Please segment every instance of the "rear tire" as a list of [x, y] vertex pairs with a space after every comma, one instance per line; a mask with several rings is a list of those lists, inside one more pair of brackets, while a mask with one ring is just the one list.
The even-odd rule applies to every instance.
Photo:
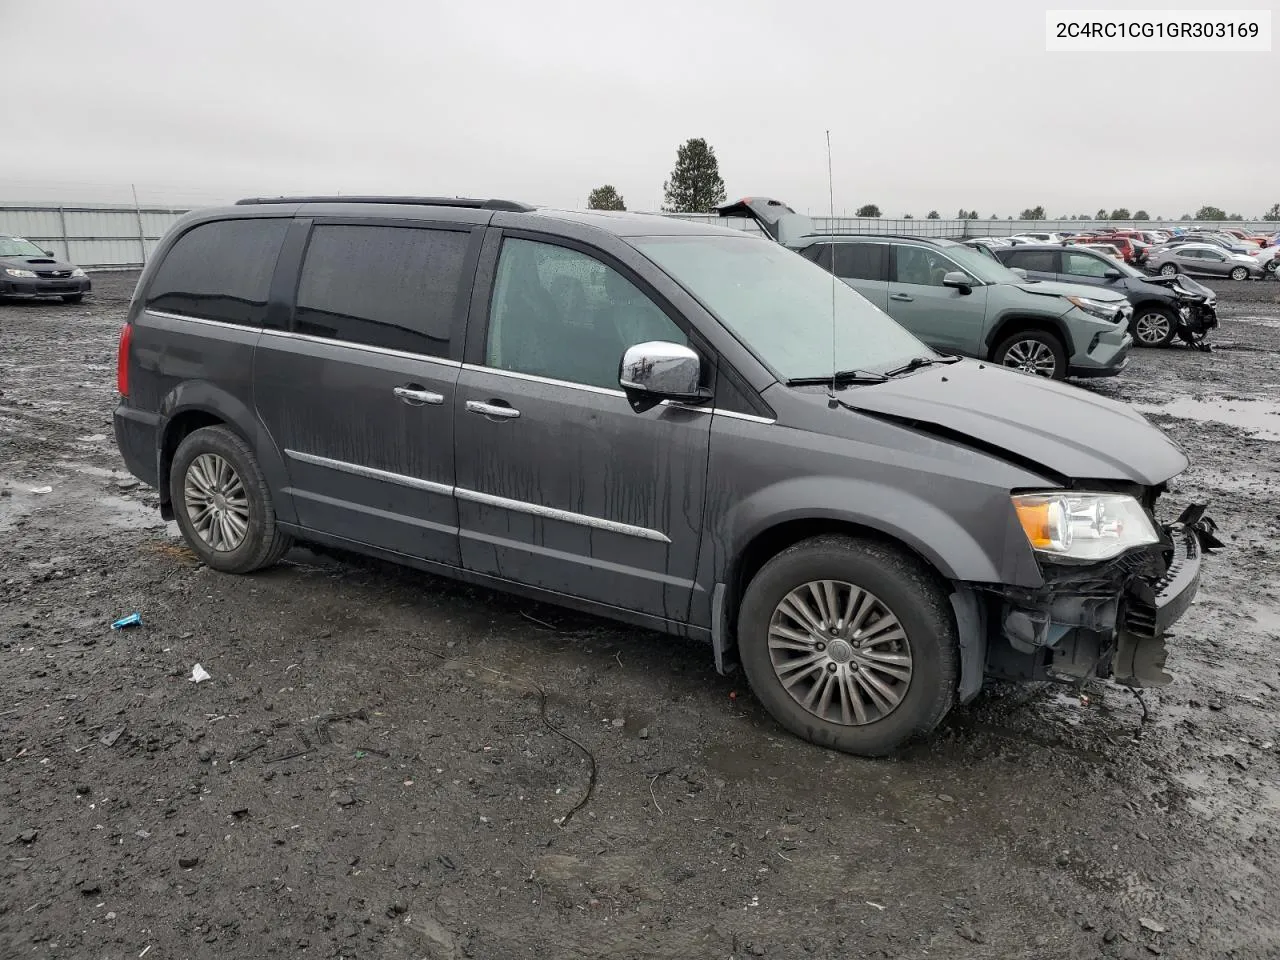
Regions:
[[1232, 280], [1241, 281], [1248, 279], [1249, 274], [1247, 269], [1243, 267], [1237, 267], [1232, 269], [1229, 275]]
[[83, 300], [84, 294], [82, 293], [78, 293], [76, 294], [62, 295], [61, 298], [64, 303], [73, 304], [79, 303]]
[[1131, 332], [1136, 343], [1142, 346], [1155, 348], [1166, 346], [1175, 339], [1178, 329], [1178, 319], [1172, 312], [1163, 307], [1151, 306], [1144, 306], [1135, 315], [1131, 322]]
[[1056, 380], [1065, 380], [1067, 373], [1067, 358], [1065, 348], [1057, 336], [1040, 330], [1030, 329], [1012, 335], [999, 344], [992, 356], [992, 362], [1024, 373], [1042, 376]]
[[187, 544], [211, 568], [222, 572], [244, 574], [275, 564], [292, 545], [292, 538], [278, 528], [270, 489], [249, 445], [228, 427], [217, 426], [198, 429], [184, 438], [175, 453], [168, 480], [174, 513]]
[[787, 730], [818, 745], [868, 757], [887, 755], [909, 740], [934, 730], [954, 704], [959, 670], [957, 633], [946, 593], [931, 571], [905, 552], [879, 542], [832, 535], [805, 540], [781, 552], [762, 567], [747, 588], [738, 617], [739, 655], [752, 689], [770, 714]]

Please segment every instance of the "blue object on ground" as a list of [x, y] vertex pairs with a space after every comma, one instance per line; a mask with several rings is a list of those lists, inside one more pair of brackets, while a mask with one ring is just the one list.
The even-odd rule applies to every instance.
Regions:
[[124, 629], [130, 627], [139, 625], [142, 623], [140, 613], [135, 613], [120, 619], [111, 624], [111, 629], [116, 630]]

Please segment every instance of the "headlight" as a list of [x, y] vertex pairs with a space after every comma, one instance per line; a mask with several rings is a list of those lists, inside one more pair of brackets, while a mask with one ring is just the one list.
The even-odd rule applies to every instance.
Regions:
[[37, 274], [33, 271], [15, 268], [5, 268], [4, 272], [9, 276], [20, 278], [35, 278]]
[[1151, 521], [1136, 499], [1128, 495], [1063, 493], [1020, 494], [1011, 498], [1022, 527], [1033, 549], [1040, 554], [1078, 560], [1103, 560], [1112, 558], [1131, 548], [1160, 542]]
[[82, 278], [86, 276], [85, 272], [82, 268], [76, 267], [71, 272], [71, 278]]
[[1117, 305], [1113, 303], [1107, 303], [1087, 298], [1075, 296], [1069, 296], [1065, 298], [1079, 309], [1097, 318], [1114, 322], [1119, 312]]

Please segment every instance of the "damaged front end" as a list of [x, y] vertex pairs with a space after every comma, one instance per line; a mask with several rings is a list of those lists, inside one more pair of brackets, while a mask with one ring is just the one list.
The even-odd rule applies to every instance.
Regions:
[[1164, 671], [1167, 629], [1185, 613], [1198, 591], [1203, 554], [1223, 545], [1215, 535], [1216, 526], [1200, 505], [1192, 505], [1174, 522], [1158, 527], [1159, 541], [1106, 561], [1085, 564], [1041, 562], [1044, 585], [1034, 589], [1011, 587], [987, 588], [991, 601], [991, 641], [987, 649], [986, 675], [1006, 679], [1076, 682], [1095, 677], [1137, 687], [1166, 685], [1172, 678]]
[[1217, 297], [1211, 289], [1182, 274], [1177, 274], [1168, 277], [1156, 276], [1149, 278], [1147, 282], [1168, 288], [1177, 300], [1178, 325], [1177, 334], [1188, 345], [1207, 352], [1211, 349], [1206, 340], [1207, 334], [1220, 324], [1216, 313]]

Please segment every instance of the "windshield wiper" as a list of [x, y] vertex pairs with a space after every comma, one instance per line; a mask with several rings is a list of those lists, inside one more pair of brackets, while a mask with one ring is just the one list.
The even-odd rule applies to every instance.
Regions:
[[788, 386], [816, 385], [832, 384], [833, 380], [836, 384], [867, 383], [876, 383], [888, 381], [889, 377], [883, 373], [855, 368], [836, 372], [832, 375], [793, 378], [786, 381]]
[[919, 356], [912, 359], [902, 366], [887, 372], [886, 377], [895, 377], [934, 364], [950, 364], [958, 361], [959, 357], [933, 357]]

